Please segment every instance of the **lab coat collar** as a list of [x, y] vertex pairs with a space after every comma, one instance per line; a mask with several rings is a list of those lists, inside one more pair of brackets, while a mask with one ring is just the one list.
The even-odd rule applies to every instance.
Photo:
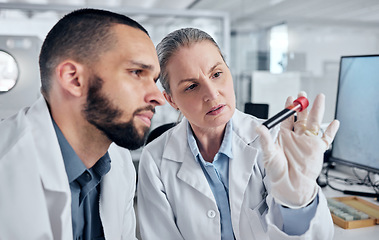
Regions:
[[[257, 138], [258, 134], [255, 129], [264, 121], [247, 114], [245, 114], [236, 109], [232, 119], [233, 123], [233, 126], [237, 126], [239, 127], [234, 127], [233, 130], [241, 139], [241, 140], [247, 144], [251, 145], [254, 143], [258, 142], [256, 136]], [[252, 121], [251, 118], [255, 118], [255, 121]]]
[[[193, 155], [189, 147], [187, 140], [187, 128], [188, 120], [184, 118], [172, 131], [170, 136], [167, 141], [166, 147], [163, 153], [163, 158], [168, 160], [177, 162], [182, 163], [179, 170], [178, 169], [177, 177], [191, 186], [195, 189], [203, 194], [214, 202], [216, 201], [211, 190], [208, 184], [204, 184], [204, 182], [207, 182], [206, 178], [198, 162]], [[185, 150], [183, 151], [178, 151], [178, 149]]]
[[44, 188], [51, 191], [66, 192], [70, 193], [67, 176], [63, 160], [55, 131], [54, 130], [52, 121], [48, 107], [45, 99], [41, 96], [30, 108], [27, 114], [32, 126], [33, 126], [32, 133], [34, 140], [37, 154], [38, 154], [37, 158], [39, 171]]
[[[190, 154], [193, 155], [190, 151], [187, 140], [187, 131], [186, 127], [189, 121], [185, 118], [183, 118], [183, 120], [175, 126], [172, 130], [171, 134], [168, 139], [163, 154], [163, 158], [166, 159], [173, 161], [179, 162], [183, 162], [183, 159], [187, 159], [189, 153]], [[177, 150], [179, 150], [180, 149], [188, 149], [184, 153]], [[183, 155], [187, 156], [187, 157], [184, 157]]]
[[[225, 131], [221, 145], [218, 151], [218, 154], [222, 154], [229, 158], [233, 158], [232, 149], [232, 121], [228, 121], [226, 125]], [[197, 144], [193, 131], [190, 124], [187, 124], [187, 140], [189, 144], [190, 149], [193, 155], [196, 156], [201, 155], [200, 151]], [[202, 160], [204, 164], [206, 164], [204, 160], [201, 157], [201, 162]]]
[[68, 178], [70, 184], [82, 175], [87, 169], [83, 162], [81, 161], [79, 157], [73, 149], [54, 120], [52, 120], [53, 124], [61, 151], [65, 166], [66, 171]]
[[[178, 149], [187, 149], [190, 151], [187, 140], [187, 127], [188, 121], [185, 117], [183, 120], [172, 129], [171, 136], [168, 138], [165, 149], [163, 153], [163, 158], [178, 162], [183, 162], [184, 157], [183, 154], [189, 154], [178, 151]], [[256, 128], [263, 121], [259, 120], [255, 121], [251, 121], [251, 116], [243, 113], [236, 109], [232, 117], [233, 125], [239, 127], [233, 127], [233, 131], [245, 144], [254, 145], [259, 145], [259, 144], [256, 138], [257, 135]], [[246, 135], [246, 132], [251, 133]]]
[[[232, 118], [233, 126], [239, 126], [234, 128], [233, 129], [233, 159], [229, 164], [229, 176], [230, 198], [234, 195], [238, 196], [234, 202], [236, 206], [230, 206], [239, 209], [242, 204], [243, 191], [248, 183], [253, 167], [257, 160], [258, 151], [254, 146], [260, 142], [258, 141], [253, 141], [257, 135], [255, 128], [259, 125], [260, 121], [251, 121], [251, 116], [244, 114], [237, 110], [236, 110]], [[215, 201], [214, 197], [208, 184], [203, 184], [207, 181], [203, 172], [199, 164], [194, 158], [187, 141], [187, 128], [188, 120], [184, 118], [171, 132], [166, 144], [166, 147], [163, 153], [163, 158], [173, 161], [182, 162], [182, 165], [177, 173], [178, 178], [182, 180], [204, 194], [209, 198]], [[178, 149], [186, 149], [183, 151], [178, 151]], [[250, 132], [252, 134], [246, 134], [246, 132]]]

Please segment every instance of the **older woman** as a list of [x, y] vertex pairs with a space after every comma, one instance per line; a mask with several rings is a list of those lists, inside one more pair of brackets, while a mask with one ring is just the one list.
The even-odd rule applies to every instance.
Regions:
[[[320, 173], [323, 160], [323, 154], [333, 139], [340, 123], [336, 121], [332, 122], [322, 137], [315, 136], [320, 126], [324, 109], [324, 95], [317, 96], [310, 112], [304, 111], [298, 114], [298, 121], [294, 123], [293, 116], [271, 131], [261, 125], [262, 121], [235, 109], [235, 99], [232, 76], [217, 44], [207, 33], [197, 29], [187, 28], [172, 32], [158, 44], [157, 49], [161, 67], [161, 75], [160, 80], [165, 90], [164, 95], [170, 105], [181, 112], [185, 118], [175, 127], [169, 130], [145, 147], [141, 156], [139, 168], [138, 199], [138, 210], [142, 239], [187, 239], [191, 240], [210, 239], [331, 239], [333, 234], [333, 226], [325, 198], [315, 180]], [[290, 97], [285, 104], [289, 105], [294, 100]]]

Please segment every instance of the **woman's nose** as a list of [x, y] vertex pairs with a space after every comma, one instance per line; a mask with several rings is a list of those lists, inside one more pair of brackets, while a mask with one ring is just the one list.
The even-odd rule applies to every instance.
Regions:
[[203, 89], [204, 91], [204, 98], [203, 96], [204, 101], [210, 101], [216, 99], [219, 95], [218, 89], [216, 84], [212, 82], [212, 80], [207, 79], [209, 80], [205, 81]]

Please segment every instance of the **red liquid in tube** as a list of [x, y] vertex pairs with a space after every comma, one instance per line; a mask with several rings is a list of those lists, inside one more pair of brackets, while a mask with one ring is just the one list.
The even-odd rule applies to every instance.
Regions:
[[297, 98], [292, 104], [263, 123], [263, 125], [270, 129], [278, 124], [292, 115], [297, 112], [300, 112], [307, 108], [309, 104], [309, 102], [306, 97], [301, 97]]

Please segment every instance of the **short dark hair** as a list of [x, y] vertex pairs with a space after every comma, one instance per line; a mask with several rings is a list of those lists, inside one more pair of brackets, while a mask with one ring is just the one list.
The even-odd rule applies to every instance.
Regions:
[[54, 70], [60, 61], [69, 58], [84, 64], [89, 64], [97, 61], [100, 54], [111, 49], [116, 41], [110, 28], [116, 24], [124, 24], [141, 30], [148, 35], [148, 32], [138, 23], [127, 16], [104, 10], [86, 8], [73, 11], [65, 16], [57, 22], [47, 35], [42, 46], [39, 58], [39, 63], [42, 87], [41, 88], [42, 93], [47, 97], [51, 86], [51, 78]]

